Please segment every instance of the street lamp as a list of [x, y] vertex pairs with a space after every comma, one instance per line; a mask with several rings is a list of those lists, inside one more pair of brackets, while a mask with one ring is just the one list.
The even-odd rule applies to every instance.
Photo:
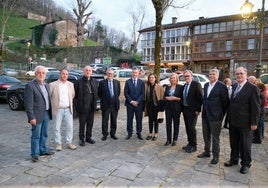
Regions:
[[262, 6], [261, 10], [258, 10], [258, 15], [254, 17], [252, 15], [253, 4], [247, 0], [246, 0], [244, 4], [242, 5], [240, 9], [242, 13], [242, 17], [251, 23], [253, 22], [259, 30], [260, 35], [259, 36], [259, 46], [258, 61], [256, 67], [256, 77], [259, 78], [262, 70], [262, 55], [263, 41], [263, 37], [265, 18], [265, 13], [264, 9], [265, 5], [265, 0], [262, 0]]

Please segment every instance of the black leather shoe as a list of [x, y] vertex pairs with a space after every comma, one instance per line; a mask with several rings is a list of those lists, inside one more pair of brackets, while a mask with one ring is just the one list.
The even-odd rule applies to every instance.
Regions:
[[137, 134], [137, 138], [140, 140], [143, 140], [142, 136], [140, 135], [142, 134]]
[[32, 159], [33, 164], [34, 163], [39, 161], [39, 157], [37, 156], [32, 156], [31, 161]]
[[156, 141], [158, 137], [154, 136], [152, 137], [152, 141]]
[[204, 152], [200, 154], [196, 157], [201, 158], [210, 157], [210, 153], [206, 152]]
[[104, 136], [100, 139], [103, 141], [105, 141], [107, 138], [107, 136]]
[[173, 141], [172, 144], [172, 146], [176, 146], [176, 141]]
[[132, 137], [131, 135], [127, 135], [125, 139], [128, 140]]
[[245, 174], [247, 174], [249, 170], [249, 166], [242, 166], [240, 170], [240, 173]]
[[51, 155], [55, 154], [55, 152], [51, 151], [47, 151], [46, 153], [40, 154], [40, 156], [43, 156], [48, 155], [46, 156]]
[[89, 138], [90, 139], [86, 139], [86, 143], [87, 142], [91, 144], [95, 144], [95, 141], [93, 139]]
[[188, 153], [196, 152], [194, 151], [198, 150], [196, 148], [196, 146], [191, 146], [193, 147], [189, 147], [184, 150]]
[[230, 160], [226, 162], [225, 161], [224, 166], [229, 167], [234, 166], [232, 165], [237, 165], [238, 163], [238, 161], [234, 161]]
[[115, 140], [119, 139], [114, 135], [111, 135], [111, 138]]
[[79, 142], [80, 147], [81, 146], [85, 146], [85, 141], [81, 140]]
[[210, 164], [215, 165], [218, 163], [218, 157], [213, 157], [213, 158], [210, 163]]
[[167, 146], [171, 144], [171, 142], [167, 141], [166, 142], [164, 145], [165, 146]]
[[182, 147], [182, 149], [186, 150], [189, 146], [190, 148], [189, 142], [188, 144]]
[[146, 138], [146, 140], [151, 140], [152, 138], [153, 137], [148, 135]]

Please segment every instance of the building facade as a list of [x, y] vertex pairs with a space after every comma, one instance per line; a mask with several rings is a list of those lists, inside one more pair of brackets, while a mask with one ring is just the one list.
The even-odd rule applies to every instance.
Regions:
[[[178, 70], [191, 69], [195, 72], [200, 73], [208, 73], [209, 69], [217, 67], [216, 68], [221, 69], [224, 77], [234, 77], [234, 71], [239, 65], [247, 68], [250, 75], [254, 75], [256, 66], [258, 60], [259, 50], [260, 32], [257, 25], [252, 23], [251, 24], [242, 19], [241, 15], [233, 15], [210, 18], [205, 18], [201, 17], [197, 20], [176, 23], [172, 18], [172, 24], [163, 25], [162, 54], [162, 65], [172, 67]], [[155, 34], [154, 27], [150, 27], [140, 31], [142, 38], [141, 46], [143, 50], [143, 60], [141, 64], [154, 65], [154, 38]], [[268, 72], [268, 25], [264, 24], [263, 46], [262, 53], [262, 72]]]

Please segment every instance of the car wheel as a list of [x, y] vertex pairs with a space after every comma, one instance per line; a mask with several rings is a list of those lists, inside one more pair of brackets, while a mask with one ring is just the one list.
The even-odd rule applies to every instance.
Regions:
[[16, 94], [11, 94], [8, 98], [8, 102], [10, 109], [15, 111], [16, 110], [21, 110], [22, 108], [22, 102]]

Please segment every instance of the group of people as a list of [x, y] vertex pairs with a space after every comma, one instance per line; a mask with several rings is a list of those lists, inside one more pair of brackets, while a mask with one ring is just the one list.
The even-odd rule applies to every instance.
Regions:
[[[238, 164], [239, 159], [241, 159], [241, 167], [240, 172], [244, 174], [247, 173], [251, 165], [251, 147], [253, 136], [253, 131], [257, 130], [260, 124], [262, 118], [261, 111], [261, 95], [257, 86], [247, 81], [247, 70], [242, 67], [238, 67], [235, 74], [237, 83], [231, 86], [230, 80], [226, 80], [225, 84], [219, 80], [219, 73], [218, 69], [211, 69], [209, 72], [209, 82], [206, 83], [203, 90], [200, 83], [193, 80], [193, 74], [191, 70], [186, 70], [182, 73], [185, 80], [185, 85], [180, 85], [178, 81], [178, 75], [174, 73], [170, 77], [170, 84], [164, 88], [159, 84], [156, 74], [150, 74], [147, 81], [145, 82], [139, 78], [139, 69], [135, 68], [132, 71], [132, 77], [125, 82], [124, 90], [125, 102], [127, 117], [127, 135], [125, 139], [128, 140], [133, 136], [133, 121], [135, 115], [136, 125], [136, 134], [138, 139], [143, 140], [142, 133], [142, 123], [143, 115], [148, 116], [149, 132], [146, 140], [156, 141], [158, 137], [159, 117], [161, 112], [165, 111], [166, 127], [166, 141], [165, 146], [171, 145], [175, 147], [179, 134], [180, 118], [181, 112], [184, 119], [186, 129], [188, 144], [182, 147], [188, 154], [197, 151], [197, 140], [196, 125], [198, 116], [201, 114], [202, 118], [202, 131], [204, 142], [204, 150], [197, 158], [213, 157], [210, 164], [214, 165], [218, 163], [220, 150], [220, 135], [222, 127], [222, 123], [225, 116], [224, 128], [229, 124], [229, 135], [231, 151], [230, 160], [223, 164], [228, 167]], [[119, 97], [121, 91], [120, 82], [114, 78], [114, 69], [108, 69], [106, 73], [107, 78], [99, 82], [91, 77], [92, 69], [90, 66], [86, 66], [83, 71], [83, 77], [73, 84], [67, 80], [68, 76], [68, 70], [63, 68], [60, 72], [60, 76], [59, 80], [51, 83], [49, 85], [44, 82], [46, 74], [45, 68], [41, 66], [37, 66], [35, 72], [36, 78], [27, 84], [25, 91], [25, 109], [28, 116], [28, 121], [32, 125], [31, 148], [32, 161], [36, 163], [41, 155], [52, 155], [54, 152], [48, 150], [46, 146], [46, 142], [48, 134], [49, 120], [53, 118], [55, 133], [56, 151], [62, 150], [61, 134], [60, 129], [63, 121], [66, 127], [66, 138], [67, 148], [74, 150], [77, 147], [72, 143], [73, 133], [73, 109], [75, 108], [78, 114], [79, 120], [79, 146], [85, 146], [85, 142], [92, 144], [96, 143], [92, 138], [92, 130], [97, 103], [98, 96], [101, 102], [102, 124], [102, 140], [105, 141], [110, 133], [111, 139], [118, 140], [116, 134], [118, 113], [120, 106], [120, 101]], [[109, 129], [109, 118], [110, 120], [110, 132]]]

